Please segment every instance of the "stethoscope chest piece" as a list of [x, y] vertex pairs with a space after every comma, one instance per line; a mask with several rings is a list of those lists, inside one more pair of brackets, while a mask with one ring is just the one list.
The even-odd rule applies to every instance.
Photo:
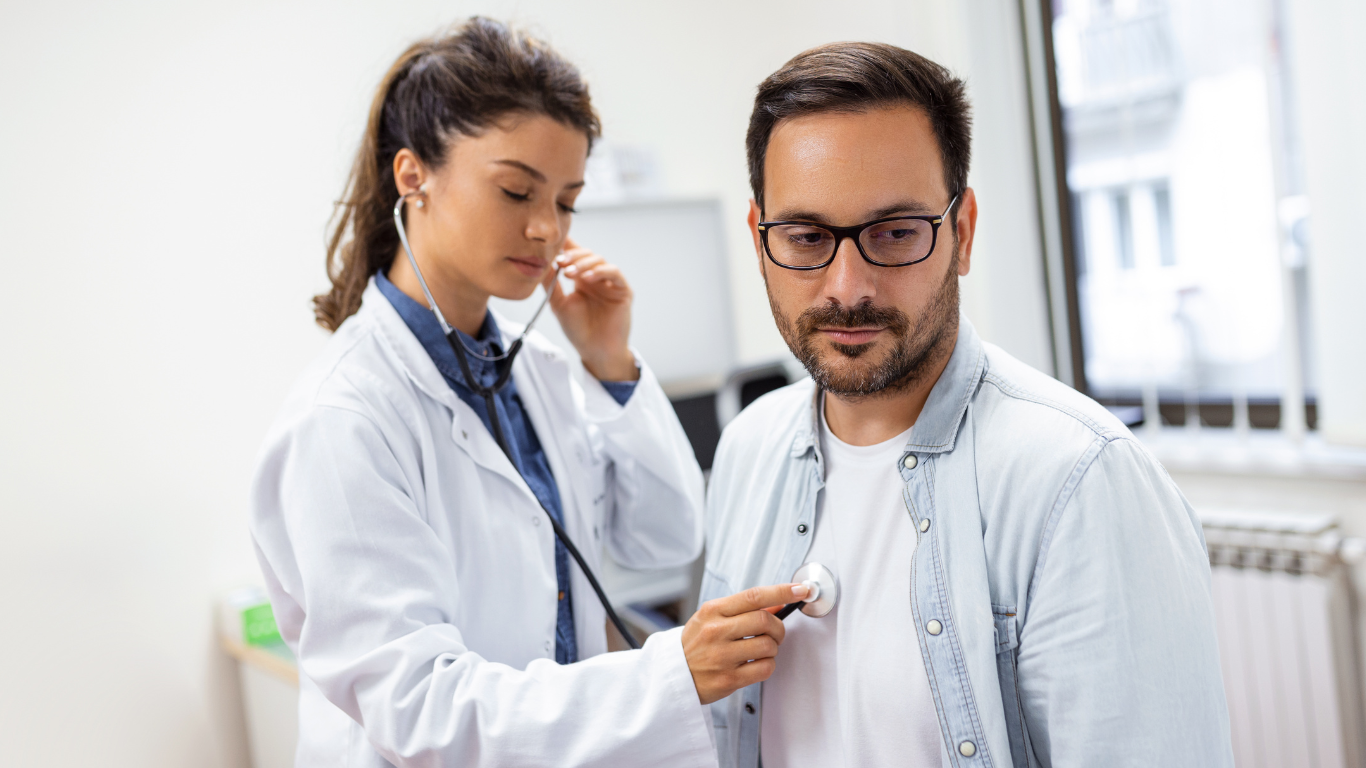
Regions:
[[800, 606], [801, 612], [809, 616], [818, 618], [826, 615], [834, 608], [838, 601], [839, 589], [835, 575], [827, 567], [815, 562], [809, 562], [797, 569], [792, 578], [792, 582], [801, 583], [816, 592]]

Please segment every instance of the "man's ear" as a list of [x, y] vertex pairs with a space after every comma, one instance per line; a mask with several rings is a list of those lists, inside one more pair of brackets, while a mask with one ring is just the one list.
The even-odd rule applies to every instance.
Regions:
[[762, 213], [757, 203], [754, 199], [750, 199], [749, 204], [749, 211], [747, 219], [751, 233], [759, 266], [762, 274], [764, 267], [764, 260], [761, 240], [758, 228], [758, 225], [761, 220]]
[[429, 178], [428, 172], [421, 160], [409, 148], [402, 148], [396, 155], [393, 162], [393, 169], [396, 186], [399, 195], [406, 195], [420, 191]]
[[969, 186], [963, 192], [957, 204], [957, 220], [956, 232], [959, 245], [958, 272], [959, 276], [965, 276], [969, 273], [978, 211], [974, 190]]

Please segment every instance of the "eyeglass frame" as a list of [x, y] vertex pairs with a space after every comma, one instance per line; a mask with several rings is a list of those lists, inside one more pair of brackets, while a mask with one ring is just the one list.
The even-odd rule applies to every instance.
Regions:
[[[876, 266], [887, 268], [905, 267], [923, 262], [932, 255], [937, 244], [938, 230], [961, 195], [955, 195], [941, 215], [911, 215], [887, 217], [847, 227], [842, 227], [801, 220], [760, 221], [756, 226], [766, 255], [770, 261], [781, 268], [800, 271], [811, 271], [825, 268], [834, 262], [844, 239], [852, 239], [862, 258], [867, 262]], [[930, 248], [926, 255], [914, 261], [891, 264], [876, 261], [865, 252], [860, 240], [862, 232], [875, 225], [898, 220], [919, 220], [928, 222], [932, 227], [932, 240]], [[823, 229], [831, 233], [836, 239], [829, 259], [819, 265], [805, 266], [794, 266], [781, 263], [772, 254], [768, 241], [768, 228], [785, 225], [803, 225]]]

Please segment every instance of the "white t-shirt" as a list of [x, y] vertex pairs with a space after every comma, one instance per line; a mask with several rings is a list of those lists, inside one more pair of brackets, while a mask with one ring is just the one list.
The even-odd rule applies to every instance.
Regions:
[[822, 406], [821, 442], [825, 465], [825, 486], [818, 499], [814, 538], [806, 560], [828, 566], [839, 582], [839, 601], [832, 612], [818, 619], [797, 612], [786, 618], [786, 635], [777, 657], [775, 672], [763, 687], [760, 751], [764, 768], [822, 768], [898, 766], [913, 768], [941, 766], [940, 729], [919, 647], [910, 604], [911, 565], [917, 542], [915, 527], [902, 496], [903, 485], [898, 468], [910, 431], [875, 446], [851, 446], [834, 437], [825, 422]]

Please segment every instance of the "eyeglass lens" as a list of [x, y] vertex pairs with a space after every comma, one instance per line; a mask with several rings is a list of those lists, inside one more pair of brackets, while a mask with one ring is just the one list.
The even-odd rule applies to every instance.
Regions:
[[[904, 264], [921, 260], [929, 254], [934, 242], [934, 227], [927, 221], [916, 219], [899, 219], [872, 225], [859, 234], [859, 244], [866, 255], [873, 261], [888, 265]], [[825, 263], [834, 255], [836, 239], [833, 233], [819, 226], [804, 224], [783, 224], [768, 228], [768, 247], [773, 258], [781, 264], [796, 267], [811, 267]]]

